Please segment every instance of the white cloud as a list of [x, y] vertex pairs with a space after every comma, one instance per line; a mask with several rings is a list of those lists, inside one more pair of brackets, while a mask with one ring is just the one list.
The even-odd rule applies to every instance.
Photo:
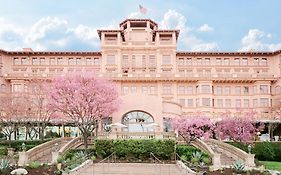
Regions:
[[160, 24], [160, 28], [165, 29], [180, 29], [180, 33], [179, 42], [183, 43], [184, 48], [179, 48], [181, 49], [187, 51], [185, 50], [194, 51], [216, 51], [220, 48], [216, 42], [206, 42], [198, 37], [194, 31], [193, 27], [188, 26], [187, 23], [187, 19], [185, 16], [178, 12], [174, 10], [167, 10], [169, 11], [165, 13], [163, 18]]
[[[20, 50], [24, 47], [29, 47], [36, 51], [43, 50], [96, 50], [99, 46], [99, 40], [97, 32], [95, 28], [88, 26], [83, 25], [71, 26], [70, 25], [67, 20], [55, 17], [45, 17], [40, 19], [32, 25], [28, 27], [23, 28], [4, 19], [0, 17], [0, 45], [1, 49], [10, 50]], [[114, 26], [109, 26], [105, 28], [111, 28]]]
[[275, 43], [267, 43], [266, 40], [272, 38], [272, 35], [270, 34], [265, 33], [265, 32], [258, 29], [250, 29], [247, 34], [247, 35], [244, 36], [241, 41], [242, 47], [239, 51], [274, 51], [280, 49], [281, 49], [281, 43], [273, 44]]
[[214, 29], [207, 24], [203, 24], [205, 25], [200, 26], [198, 30], [201, 32], [212, 32], [213, 30]]

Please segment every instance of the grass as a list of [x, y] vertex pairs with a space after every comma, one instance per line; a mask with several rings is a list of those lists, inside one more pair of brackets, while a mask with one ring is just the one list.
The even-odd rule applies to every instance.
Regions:
[[264, 166], [265, 164], [266, 169], [275, 170], [281, 171], [281, 162], [266, 161], [260, 161], [260, 164], [261, 162]]

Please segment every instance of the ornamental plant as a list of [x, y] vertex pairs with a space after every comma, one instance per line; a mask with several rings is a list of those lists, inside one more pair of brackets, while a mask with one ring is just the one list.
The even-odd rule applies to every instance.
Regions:
[[214, 125], [209, 118], [205, 117], [197, 116], [199, 117], [187, 117], [179, 119], [174, 120], [173, 125], [173, 126], [180, 136], [188, 143], [198, 138], [206, 139], [213, 135]]
[[118, 109], [118, 104], [119, 100], [118, 93], [114, 84], [110, 82], [95, 76], [91, 73], [77, 73], [73, 74], [69, 74], [55, 78], [48, 86], [48, 97], [49, 108], [56, 113], [56, 117], [62, 120], [73, 123], [77, 126], [82, 133], [85, 147], [87, 150], [88, 144], [87, 139], [91, 134], [97, 127], [98, 121], [109, 116]]

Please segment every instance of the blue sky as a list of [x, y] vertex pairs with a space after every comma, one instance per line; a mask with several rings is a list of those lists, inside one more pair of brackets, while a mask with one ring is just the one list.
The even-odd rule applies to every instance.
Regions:
[[[35, 50], [96, 51], [100, 50], [98, 36], [95, 30], [103, 28], [116, 29], [121, 21], [127, 18], [150, 18], [157, 22], [160, 28], [165, 29], [172, 29], [176, 28], [181, 30], [180, 37], [178, 43], [178, 50], [191, 51], [271, 51], [281, 49], [281, 26], [280, 22], [281, 16], [281, 0], [162, 0], [66, 0], [10, 0], [6, 1], [2, 0], [0, 8], [0, 48], [7, 50], [20, 50], [24, 47], [30, 47]], [[140, 14], [138, 5], [140, 4], [149, 10], [146, 15]]]

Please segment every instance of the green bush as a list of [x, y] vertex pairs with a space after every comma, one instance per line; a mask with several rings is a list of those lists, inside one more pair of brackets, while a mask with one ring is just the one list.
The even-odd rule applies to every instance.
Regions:
[[35, 161], [34, 161], [30, 163], [29, 166], [31, 169], [36, 169], [40, 167], [41, 166], [39, 162]]
[[176, 150], [176, 151], [179, 156], [183, 156], [183, 155], [185, 156], [187, 161], [191, 161], [192, 155], [193, 153], [198, 151], [199, 153], [200, 151], [200, 150], [192, 146], [184, 145], [177, 145]]
[[[251, 153], [255, 154], [255, 158], [261, 161], [281, 161], [281, 153], [280, 155], [281, 149], [281, 142], [254, 142], [253, 145]], [[239, 142], [227, 142], [230, 144], [247, 152], [248, 152], [248, 144], [244, 144]]]
[[7, 148], [4, 146], [0, 146], [0, 156], [6, 156], [8, 151], [7, 152]]
[[174, 153], [174, 151], [175, 141], [171, 140], [96, 140], [95, 143], [96, 152], [98, 157], [103, 158], [104, 158], [115, 152], [118, 158], [122, 159], [127, 158], [133, 158], [141, 160], [146, 160], [150, 157], [150, 153], [152, 153], [158, 158], [163, 160], [167, 160], [171, 159], [171, 158]]
[[[11, 148], [14, 148], [16, 152], [17, 151], [22, 151], [22, 143], [25, 143], [26, 150], [30, 149], [47, 141], [51, 141], [49, 140], [42, 140], [44, 141], [40, 140], [12, 140], [11, 142]], [[10, 145], [9, 147], [10, 141], [6, 140], [1, 140], [0, 143], [0, 147], [4, 147], [6, 148], [10, 147]]]

